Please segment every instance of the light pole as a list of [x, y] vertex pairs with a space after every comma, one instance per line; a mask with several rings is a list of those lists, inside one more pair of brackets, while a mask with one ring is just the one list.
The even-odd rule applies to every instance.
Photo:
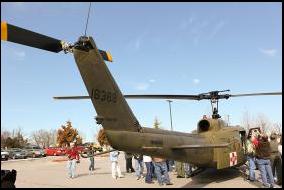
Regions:
[[228, 123], [228, 127], [230, 124], [229, 117], [231, 116], [227, 115], [228, 121], [227, 120]]
[[171, 131], [173, 131], [172, 120], [171, 106], [171, 102], [173, 102], [171, 100], [167, 100], [169, 103], [170, 116], [171, 126]]

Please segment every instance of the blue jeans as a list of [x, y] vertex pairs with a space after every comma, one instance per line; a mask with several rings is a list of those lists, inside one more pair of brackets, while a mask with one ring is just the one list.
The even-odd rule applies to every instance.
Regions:
[[247, 156], [247, 159], [249, 163], [249, 180], [254, 181], [255, 179], [255, 171], [254, 171], [256, 168], [255, 161], [255, 157], [251, 156]]
[[69, 177], [74, 178], [75, 176], [76, 163], [76, 159], [72, 159], [74, 160], [69, 160], [67, 161], [67, 165], [68, 173]]
[[90, 157], [90, 162], [89, 171], [94, 171], [94, 157]]
[[167, 160], [166, 163], [167, 163], [167, 167], [168, 171], [172, 171], [173, 169], [174, 164], [174, 160]]
[[269, 187], [270, 185], [274, 185], [274, 180], [272, 172], [271, 164], [269, 159], [258, 159], [257, 157], [256, 162], [258, 165], [258, 167], [261, 173], [261, 177], [262, 179], [263, 185]]
[[143, 168], [144, 170], [143, 165], [143, 160], [139, 160], [135, 159], [135, 175], [140, 178], [143, 173]]
[[155, 172], [158, 182], [161, 185], [170, 183], [170, 181], [168, 173], [167, 166], [166, 162], [154, 162]]
[[145, 162], [146, 167], [147, 171], [147, 173], [145, 178], [145, 182], [147, 183], [151, 183], [152, 182], [153, 172], [152, 174], [153, 168], [152, 170], [153, 166], [152, 162]]

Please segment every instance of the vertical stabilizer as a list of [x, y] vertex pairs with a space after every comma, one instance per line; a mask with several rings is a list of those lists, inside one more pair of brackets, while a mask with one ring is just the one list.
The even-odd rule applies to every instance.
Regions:
[[98, 114], [96, 118], [97, 122], [101, 124], [107, 130], [130, 131], [139, 131], [141, 127], [138, 122], [116, 83], [105, 63], [100, 53], [95, 44], [94, 40], [89, 36], [87, 43], [89, 43], [87, 47], [89, 50], [83, 49], [87, 46], [74, 46], [73, 51], [74, 57], [83, 80], [87, 89], [89, 95], [97, 113]]

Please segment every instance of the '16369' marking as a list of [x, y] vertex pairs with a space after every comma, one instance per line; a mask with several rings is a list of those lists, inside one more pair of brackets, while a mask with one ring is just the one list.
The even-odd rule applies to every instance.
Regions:
[[92, 89], [92, 91], [91, 98], [95, 100], [100, 100], [101, 102], [116, 103], [117, 99], [117, 96], [115, 92], [111, 92], [106, 90]]

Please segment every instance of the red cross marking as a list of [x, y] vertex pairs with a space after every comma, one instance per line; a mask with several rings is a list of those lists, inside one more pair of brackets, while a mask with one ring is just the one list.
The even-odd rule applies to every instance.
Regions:
[[230, 155], [230, 166], [236, 165], [237, 163], [237, 153], [235, 152], [231, 152]]

